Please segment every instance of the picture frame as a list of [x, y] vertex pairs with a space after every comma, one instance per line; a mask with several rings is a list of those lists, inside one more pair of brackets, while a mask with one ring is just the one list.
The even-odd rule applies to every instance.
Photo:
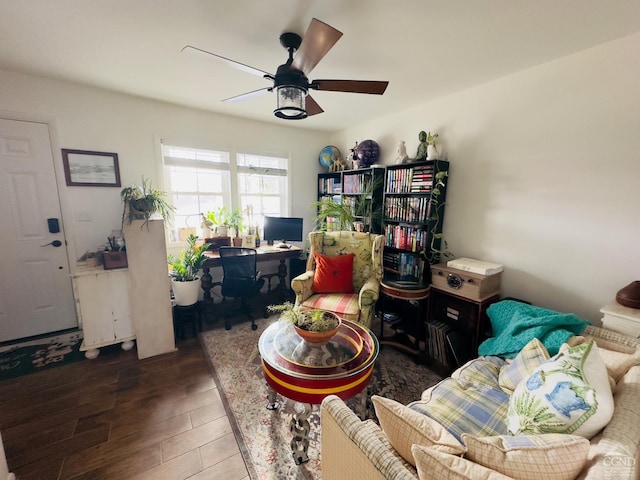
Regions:
[[65, 177], [67, 186], [121, 187], [118, 157], [117, 153], [91, 151], [68, 149], [62, 149], [62, 154]]

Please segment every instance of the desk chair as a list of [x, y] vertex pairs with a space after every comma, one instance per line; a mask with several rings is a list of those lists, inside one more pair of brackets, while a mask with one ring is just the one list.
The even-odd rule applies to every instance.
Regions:
[[[241, 302], [240, 311], [248, 316], [252, 320], [251, 329], [256, 330], [257, 326], [251, 312], [250, 307], [247, 301], [248, 298], [257, 296], [265, 282], [257, 270], [257, 254], [256, 250], [251, 248], [237, 247], [221, 246], [219, 252], [223, 270], [223, 277], [221, 289], [221, 294], [227, 298], [239, 298]], [[230, 317], [230, 313], [225, 314], [225, 329], [231, 329]]]

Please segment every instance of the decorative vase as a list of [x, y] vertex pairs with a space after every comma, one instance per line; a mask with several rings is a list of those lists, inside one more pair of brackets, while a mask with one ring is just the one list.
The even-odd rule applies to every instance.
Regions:
[[442, 145], [433, 145], [429, 144], [427, 147], [427, 159], [430, 160], [437, 160], [441, 158], [442, 149]]
[[172, 288], [176, 305], [183, 306], [189, 306], [195, 304], [198, 300], [201, 282], [198, 276], [195, 280], [189, 281], [177, 281], [172, 278]]
[[327, 331], [322, 332], [318, 332], [306, 330], [294, 325], [294, 328], [297, 334], [308, 344], [315, 346], [322, 346], [329, 342], [331, 339], [337, 332], [342, 322], [340, 318], [336, 316], [338, 319], [338, 325], [334, 329]]
[[228, 229], [226, 225], [221, 225], [216, 227], [216, 235], [219, 237], [226, 237], [228, 234]]

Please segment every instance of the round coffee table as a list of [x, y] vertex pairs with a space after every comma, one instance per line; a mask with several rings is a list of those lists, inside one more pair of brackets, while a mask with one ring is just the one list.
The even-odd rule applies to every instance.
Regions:
[[351, 321], [343, 320], [339, 330], [326, 345], [318, 346], [307, 344], [295, 331], [292, 324], [281, 319], [267, 328], [259, 338], [259, 347], [264, 375], [269, 388], [267, 409], [278, 409], [277, 393], [296, 402], [295, 411], [290, 426], [293, 436], [291, 445], [296, 465], [308, 461], [307, 451], [309, 442], [308, 435], [310, 429], [309, 418], [313, 404], [320, 404], [327, 395], [336, 395], [344, 400], [348, 400], [364, 390], [368, 385], [379, 350], [377, 337], [367, 328]]

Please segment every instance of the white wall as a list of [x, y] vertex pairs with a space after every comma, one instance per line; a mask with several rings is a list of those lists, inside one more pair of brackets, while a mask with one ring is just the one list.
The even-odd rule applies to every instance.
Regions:
[[[160, 137], [167, 144], [206, 148], [228, 148], [256, 153], [291, 156], [292, 196], [291, 215], [305, 217], [305, 231], [311, 229], [314, 212], [310, 206], [316, 199], [316, 175], [321, 169], [318, 160], [319, 151], [328, 143], [328, 133], [270, 124], [214, 114], [64, 82], [0, 70], [0, 117], [26, 119], [52, 122], [54, 135], [53, 146], [65, 228], [72, 263], [86, 251], [103, 245], [113, 229], [119, 229], [122, 209], [119, 196], [120, 188], [90, 187], [67, 187], [64, 179], [60, 148], [80, 149], [118, 153], [122, 186], [138, 183], [142, 174], [151, 179], [155, 187], [159, 186], [162, 178], [160, 153], [158, 147]], [[90, 221], [77, 221], [78, 216], [90, 217]]]
[[357, 141], [370, 138], [379, 142], [382, 152], [381, 164], [394, 163], [398, 141], [405, 139], [409, 155], [415, 155], [420, 130], [438, 132], [451, 162], [444, 231], [450, 250], [457, 256], [467, 256], [505, 264], [502, 285], [502, 295], [519, 297], [548, 308], [575, 313], [598, 324], [600, 317], [599, 308], [614, 299], [616, 291], [640, 277], [640, 61], [640, 34], [635, 34], [411, 109], [398, 114], [352, 127], [332, 136], [331, 142], [345, 152]]

